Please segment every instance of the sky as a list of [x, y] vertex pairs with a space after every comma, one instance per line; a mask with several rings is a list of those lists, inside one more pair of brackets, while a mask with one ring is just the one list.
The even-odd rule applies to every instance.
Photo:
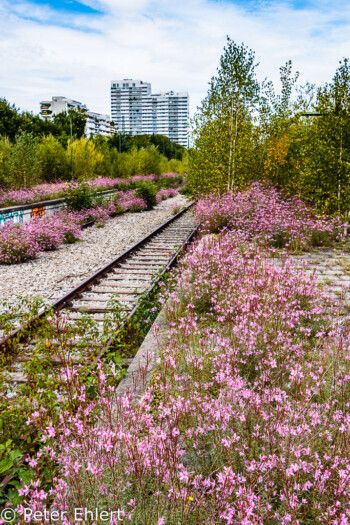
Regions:
[[191, 115], [207, 92], [209, 80], [216, 72], [227, 35], [239, 44], [243, 43], [254, 51], [259, 64], [257, 71], [258, 80], [272, 79], [278, 87], [279, 67], [291, 58], [295, 70], [300, 71], [300, 82], [320, 84], [331, 80], [342, 57], [350, 57], [350, 2], [345, 0], [129, 0], [0, 0], [0, 95], [23, 110], [39, 113], [39, 103], [56, 95], [69, 97], [86, 104], [91, 111], [110, 114], [110, 83], [112, 79], [133, 78], [152, 83], [152, 92], [167, 91], [189, 91]]

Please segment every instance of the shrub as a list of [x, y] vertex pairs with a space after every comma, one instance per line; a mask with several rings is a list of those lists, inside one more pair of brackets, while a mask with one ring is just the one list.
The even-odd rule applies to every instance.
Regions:
[[192, 194], [192, 193], [191, 189], [189, 185], [185, 185], [185, 186], [179, 189], [179, 193], [183, 195], [188, 196], [186, 195], [191, 196]]
[[[100, 166], [104, 159], [103, 155], [95, 146], [94, 142], [83, 137], [73, 141], [74, 176], [78, 179], [87, 179], [95, 176], [100, 173]], [[71, 160], [71, 149], [72, 147], [69, 142], [66, 152], [68, 164]]]
[[245, 232], [251, 240], [256, 240], [277, 248], [289, 248], [296, 251], [308, 248], [313, 245], [327, 245], [341, 238], [342, 225], [339, 218], [326, 219], [315, 215], [315, 211], [297, 197], [288, 198], [271, 186], [265, 187], [259, 183], [253, 183], [248, 190], [234, 193], [229, 193], [219, 196], [214, 193], [198, 201], [195, 208], [196, 217], [204, 224], [207, 230], [214, 233], [226, 228], [233, 230]]
[[59, 180], [67, 180], [70, 172], [70, 166], [68, 162], [65, 149], [58, 140], [51, 135], [43, 137], [38, 147], [37, 152], [38, 165], [41, 179], [49, 182]]
[[12, 149], [12, 145], [6, 137], [4, 138], [0, 138], [0, 185], [5, 186], [10, 185], [11, 180], [9, 176], [9, 163], [11, 155]]
[[92, 220], [95, 221], [97, 226], [103, 226], [107, 221], [116, 211], [116, 205], [112, 202], [102, 204], [97, 207], [81, 211], [77, 216], [80, 224], [88, 222]]
[[78, 186], [76, 183], [71, 184], [67, 190], [66, 199], [66, 203], [68, 208], [75, 211], [79, 211], [85, 209], [92, 208], [95, 203], [96, 190], [89, 184], [85, 182], [81, 182]]
[[23, 226], [29, 236], [31, 236], [38, 244], [41, 251], [47, 251], [55, 249], [61, 245], [74, 243], [81, 236], [81, 229], [76, 215], [65, 211], [61, 211], [51, 216], [46, 216], [32, 220]]
[[37, 241], [32, 236], [28, 235], [25, 229], [19, 224], [8, 223], [0, 228], [0, 264], [14, 264], [23, 262], [35, 257], [36, 253], [40, 251], [40, 247]]
[[159, 190], [156, 196], [156, 198], [158, 205], [161, 201], [175, 196], [178, 194], [178, 190], [171, 188], [161, 188], [163, 189]]
[[32, 134], [28, 133], [23, 133], [16, 138], [16, 143], [12, 148], [8, 166], [9, 166], [9, 171], [10, 179], [15, 186], [19, 188], [22, 187], [29, 187], [38, 182], [38, 161], [36, 153], [37, 152], [38, 142], [37, 138], [34, 138]]
[[136, 212], [143, 211], [147, 209], [147, 205], [146, 200], [142, 198], [135, 195], [135, 190], [130, 190], [124, 193], [120, 192], [116, 196], [115, 204], [120, 211], [128, 211]]
[[157, 202], [156, 196], [157, 192], [156, 186], [152, 183], [147, 181], [143, 182], [139, 182], [137, 186], [135, 196], [144, 199], [147, 205], [147, 210], [151, 210], [156, 206]]
[[41, 251], [48, 251], [56, 249], [59, 246], [63, 244], [65, 235], [61, 227], [59, 229], [59, 220], [54, 217], [42, 217], [40, 218], [35, 218], [25, 224], [24, 229], [28, 236], [32, 238], [39, 246]]

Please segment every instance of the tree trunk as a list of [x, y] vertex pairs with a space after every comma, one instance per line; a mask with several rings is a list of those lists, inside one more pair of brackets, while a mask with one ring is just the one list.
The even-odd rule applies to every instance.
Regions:
[[233, 120], [234, 100], [232, 96], [231, 106], [230, 125], [230, 145], [229, 156], [228, 171], [228, 175], [227, 186], [228, 192], [231, 188], [232, 168], [233, 145]]
[[238, 131], [238, 115], [239, 109], [238, 104], [236, 105], [235, 118], [235, 130], [233, 134], [233, 121], [234, 105], [234, 101], [232, 98], [231, 111], [230, 134], [230, 148], [229, 157], [228, 178], [228, 182], [227, 186], [229, 191], [233, 189], [235, 181], [235, 159], [236, 147]]

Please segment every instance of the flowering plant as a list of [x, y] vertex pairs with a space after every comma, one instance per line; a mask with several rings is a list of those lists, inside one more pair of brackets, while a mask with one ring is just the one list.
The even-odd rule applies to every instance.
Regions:
[[28, 260], [34, 258], [37, 252], [40, 251], [40, 246], [37, 239], [29, 235], [20, 224], [7, 223], [0, 228], [0, 264], [14, 264], [23, 262]]
[[231, 230], [245, 231], [251, 239], [257, 239], [277, 248], [285, 247], [295, 250], [305, 249], [313, 245], [328, 245], [335, 240], [340, 238], [343, 226], [338, 218], [329, 219], [317, 217], [313, 209], [307, 205], [297, 197], [291, 198], [285, 198], [281, 193], [271, 186], [266, 187], [259, 183], [253, 183], [248, 190], [234, 193], [228, 193], [221, 196], [212, 194], [199, 200], [195, 208], [196, 215], [201, 222], [205, 224], [207, 231], [216, 232], [224, 228]]
[[[45, 183], [26, 189], [8, 189], [0, 188], [0, 205], [4, 206], [9, 205], [24, 204], [64, 197], [68, 189], [78, 185], [77, 181], [70, 184], [67, 182]], [[86, 183], [94, 189], [98, 191], [109, 190], [116, 188], [121, 185], [129, 185], [135, 182], [146, 181], [153, 181], [157, 180], [177, 178], [179, 175], [172, 173], [167, 173], [159, 177], [153, 174], [147, 175], [137, 175], [127, 178], [121, 178], [99, 177], [87, 180]]]
[[158, 191], [156, 196], [157, 204], [158, 204], [162, 201], [176, 196], [179, 193], [177, 189], [169, 188], [163, 188]]
[[[89, 399], [85, 385], [77, 381], [77, 370], [67, 367], [64, 376], [73, 393], [60, 399], [61, 410], [51, 413], [37, 410], [27, 422], [40, 430], [43, 447], [35, 458], [28, 458], [37, 476], [36, 480], [20, 489], [26, 504], [34, 510], [44, 509], [48, 500], [54, 509], [70, 509], [75, 505], [84, 508], [119, 508], [126, 522], [142, 523], [147, 515], [147, 525], [186, 523], [229, 524], [350, 523], [350, 404], [350, 339], [348, 326], [344, 327], [326, 296], [318, 287], [315, 277], [295, 268], [291, 259], [277, 267], [261, 242], [256, 242], [255, 222], [248, 213], [240, 216], [240, 228], [202, 237], [187, 253], [173, 277], [176, 288], [165, 292], [163, 299], [168, 326], [166, 342], [159, 356], [145, 355], [146, 366], [140, 370], [140, 379], [145, 376], [151, 359], [155, 362], [150, 381], [140, 401], [136, 403], [132, 392], [118, 398], [114, 386], [108, 385], [106, 369], [101, 363], [95, 375], [95, 399]], [[43, 459], [54, 467], [59, 466], [49, 491], [40, 483]], [[198, 203], [210, 224], [217, 224], [223, 212], [210, 201], [212, 215], [208, 209], [208, 201]], [[73, 416], [66, 408], [71, 399], [78, 404]], [[229, 210], [240, 209], [240, 195], [237, 203], [228, 200]], [[274, 230], [268, 226], [259, 230], [263, 235]], [[16, 509], [22, 516], [25, 508], [20, 506]]]

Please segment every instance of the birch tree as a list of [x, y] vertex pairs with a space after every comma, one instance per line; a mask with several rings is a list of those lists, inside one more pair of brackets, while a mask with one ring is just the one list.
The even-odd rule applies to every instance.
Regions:
[[190, 182], [194, 188], [222, 191], [244, 186], [246, 179], [252, 129], [253, 129], [254, 109], [258, 101], [259, 93], [259, 85], [255, 75], [256, 64], [254, 52], [243, 44], [238, 45], [227, 36], [227, 42], [220, 60], [220, 65], [216, 75], [211, 80], [207, 95], [194, 118], [194, 147], [190, 156]]

